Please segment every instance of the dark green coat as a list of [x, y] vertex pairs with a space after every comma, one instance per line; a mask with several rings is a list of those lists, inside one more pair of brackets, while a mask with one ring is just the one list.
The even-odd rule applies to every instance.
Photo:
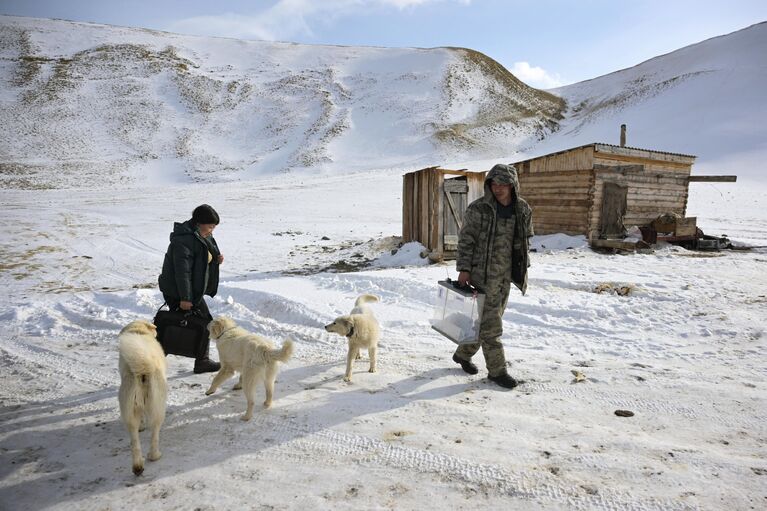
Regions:
[[519, 195], [519, 184], [516, 169], [510, 165], [497, 164], [491, 169], [485, 180], [485, 195], [471, 203], [468, 207], [463, 220], [463, 225], [459, 235], [456, 265], [458, 271], [468, 271], [472, 282], [481, 285], [487, 283], [489, 265], [493, 248], [496, 219], [496, 211], [497, 201], [490, 188], [490, 183], [494, 177], [500, 174], [508, 182], [512, 184], [516, 218], [512, 254], [512, 262], [510, 280], [525, 294], [527, 287], [527, 270], [530, 264], [529, 257], [529, 237], [533, 236], [532, 213], [530, 206]]
[[[165, 256], [161, 274], [158, 280], [160, 289], [163, 295], [182, 301], [189, 301], [196, 305], [201, 301], [204, 295], [215, 296], [219, 281], [219, 270], [218, 257], [220, 253], [215, 240], [212, 235], [207, 238], [202, 238], [190, 220], [183, 223], [174, 223], [174, 228], [170, 236], [170, 243]], [[208, 252], [212, 255], [212, 262], [208, 263]]]

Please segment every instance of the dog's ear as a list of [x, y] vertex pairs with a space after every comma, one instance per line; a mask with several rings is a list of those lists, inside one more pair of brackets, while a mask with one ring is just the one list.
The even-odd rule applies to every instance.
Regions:
[[222, 325], [222, 318], [220, 317], [213, 320], [209, 323], [208, 327], [211, 337], [218, 338], [223, 330]]
[[354, 324], [354, 322], [352, 318], [348, 316], [338, 317], [336, 321], [342, 327], [344, 331], [344, 335], [348, 335], [352, 331]]
[[235, 321], [228, 317], [224, 316], [219, 316], [211, 322], [208, 326], [209, 331], [212, 337], [218, 339], [227, 329], [235, 327], [236, 325]]

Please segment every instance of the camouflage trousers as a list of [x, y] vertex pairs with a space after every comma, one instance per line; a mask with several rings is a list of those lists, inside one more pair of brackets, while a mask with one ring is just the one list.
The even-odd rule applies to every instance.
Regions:
[[508, 300], [510, 291], [510, 282], [505, 280], [492, 282], [485, 286], [486, 296], [480, 326], [479, 343], [460, 344], [454, 355], [463, 360], [470, 360], [481, 347], [485, 359], [486, 367], [490, 376], [496, 376], [506, 371], [506, 362], [501, 337], [503, 332], [502, 319]]

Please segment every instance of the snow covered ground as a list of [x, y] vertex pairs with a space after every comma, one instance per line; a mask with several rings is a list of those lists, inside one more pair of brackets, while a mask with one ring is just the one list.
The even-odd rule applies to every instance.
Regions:
[[[558, 132], [530, 146], [529, 136], [547, 133], [546, 115], [535, 130], [489, 116], [498, 91], [466, 62], [456, 68], [452, 50], [364, 49], [252, 43], [3, 16], [0, 101], [5, 122], [1, 199], [6, 229], [0, 251], [0, 283], [8, 293], [0, 311], [0, 509], [188, 510], [255, 509], [761, 509], [767, 507], [767, 290], [767, 208], [764, 200], [765, 24], [704, 42], [615, 73], [556, 90], [569, 103]], [[693, 174], [738, 174], [739, 183], [691, 183], [687, 212], [707, 234], [728, 235], [735, 245], [760, 249], [698, 253], [667, 245], [645, 254], [609, 255], [592, 252], [581, 238], [556, 235], [535, 237], [528, 295], [513, 292], [503, 321], [509, 371], [524, 383], [510, 392], [488, 383], [480, 355], [480, 374], [468, 377], [450, 359], [455, 346], [429, 327], [438, 280], [457, 276], [452, 262], [431, 265], [419, 257], [420, 245], [400, 248], [402, 173], [429, 164], [483, 171], [498, 160], [475, 161], [459, 140], [472, 134], [496, 147], [475, 158], [519, 158], [587, 143], [617, 142], [619, 124], [627, 122], [631, 146], [698, 154]], [[155, 286], [173, 221], [185, 221], [197, 204], [212, 203], [223, 219], [215, 234], [226, 258], [219, 295], [209, 301], [213, 313], [229, 315], [248, 329], [275, 339], [295, 338], [296, 353], [279, 374], [274, 405], [243, 424], [244, 395], [231, 389], [204, 396], [212, 375], [193, 375], [191, 359], [169, 356], [169, 407], [161, 438], [162, 457], [137, 478], [131, 472], [127, 433], [119, 420], [116, 334], [130, 320], [152, 317], [163, 301]], [[382, 298], [373, 308], [383, 328], [377, 374], [366, 373], [366, 357], [356, 363], [353, 383], [343, 383], [346, 341], [321, 327], [348, 310], [362, 292]], [[433, 148], [433, 134], [442, 133], [445, 152]], [[127, 177], [115, 162], [134, 162]]]
[[[429, 327], [437, 280], [456, 276], [453, 263], [427, 265], [409, 245], [392, 257], [400, 231], [402, 171], [390, 170], [314, 177], [295, 173], [240, 184], [174, 185], [172, 189], [1, 191], [6, 230], [1, 250], [0, 280], [8, 295], [0, 307], [0, 509], [468, 509], [762, 509], [767, 503], [767, 382], [765, 331], [767, 323], [767, 250], [703, 253], [665, 245], [651, 254], [603, 255], [584, 247], [583, 239], [558, 236], [536, 237], [528, 295], [512, 294], [504, 319], [504, 340], [511, 374], [525, 382], [510, 392], [488, 382], [480, 355], [480, 374], [468, 377], [450, 359], [454, 345]], [[169, 356], [169, 407], [161, 438], [162, 457], [137, 478], [131, 472], [128, 439], [118, 414], [116, 332], [130, 320], [151, 317], [163, 301], [155, 286], [172, 221], [186, 219], [195, 205], [206, 202], [215, 206], [223, 219], [215, 235], [226, 257], [219, 295], [209, 302], [214, 315], [228, 314], [247, 328], [280, 341], [288, 335], [297, 341], [296, 355], [279, 373], [273, 409], [258, 411], [249, 424], [238, 420], [246, 400], [228, 384], [212, 397], [203, 395], [213, 375], [193, 375], [191, 359]], [[708, 234], [726, 234], [741, 244], [767, 246], [767, 213], [764, 183], [692, 184], [688, 212]], [[348, 312], [360, 293], [376, 293], [382, 301], [372, 306], [383, 327], [378, 374], [367, 373], [366, 356], [356, 363], [353, 383], [343, 383], [345, 341], [321, 328], [339, 314]], [[593, 292], [601, 284], [633, 287], [629, 296]], [[357, 272], [333, 272], [377, 260]], [[572, 370], [582, 371], [587, 380], [575, 384]], [[633, 411], [634, 417], [615, 416], [618, 409]]]

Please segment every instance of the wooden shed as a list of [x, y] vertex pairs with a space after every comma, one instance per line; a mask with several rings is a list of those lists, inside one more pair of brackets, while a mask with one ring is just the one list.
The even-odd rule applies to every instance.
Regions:
[[[599, 143], [595, 143], [513, 163], [519, 175], [521, 195], [532, 207], [534, 228], [537, 235], [560, 233], [586, 236], [592, 245], [608, 240], [622, 239], [626, 229], [632, 226], [647, 226], [663, 214], [680, 217], [681, 224], [695, 236], [695, 219], [685, 219], [690, 181], [735, 182], [737, 176], [690, 176], [696, 156]], [[475, 172], [428, 167], [405, 175], [403, 181], [403, 241], [418, 241], [428, 248], [432, 259], [455, 258], [458, 236], [465, 211], [469, 203], [483, 195], [486, 172]]]
[[430, 252], [430, 258], [434, 260], [455, 258], [458, 237], [465, 211], [469, 203], [484, 195], [484, 172], [469, 172], [465, 170], [452, 170], [435, 167], [429, 167], [403, 175], [403, 242], [417, 241], [423, 244]]
[[[688, 201], [689, 182], [698, 180], [690, 174], [696, 156], [599, 143], [598, 142], [514, 163], [519, 175], [521, 194], [533, 208], [533, 221], [536, 234], [564, 233], [574, 235], [586, 235], [590, 241], [619, 236], [624, 233], [624, 227], [648, 225], [659, 216], [670, 212], [684, 218]], [[735, 176], [701, 176], [700, 180], [735, 181]]]

